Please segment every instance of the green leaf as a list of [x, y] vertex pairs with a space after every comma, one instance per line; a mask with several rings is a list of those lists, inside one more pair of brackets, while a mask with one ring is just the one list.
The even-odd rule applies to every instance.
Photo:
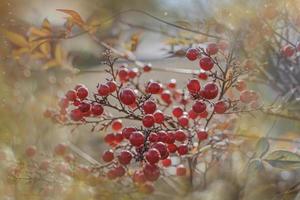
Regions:
[[270, 145], [267, 139], [265, 138], [261, 138], [256, 144], [256, 156], [260, 158], [261, 158], [268, 152]]
[[298, 154], [283, 150], [278, 150], [273, 152], [272, 152], [266, 156], [266, 157], [264, 160], [274, 167], [281, 168], [285, 168], [283, 169], [290, 168], [300, 168], [300, 155], [298, 155]]

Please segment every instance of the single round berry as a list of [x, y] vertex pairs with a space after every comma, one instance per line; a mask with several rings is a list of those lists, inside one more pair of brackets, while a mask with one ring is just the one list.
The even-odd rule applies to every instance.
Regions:
[[93, 104], [95, 105], [92, 105], [91, 111], [94, 116], [98, 116], [102, 114], [103, 114], [104, 110], [102, 106], [98, 104]]
[[126, 172], [123, 166], [117, 166], [116, 168], [115, 166], [114, 172], [115, 170], [115, 174], [117, 177], [121, 177], [124, 176]]
[[154, 148], [149, 149], [145, 154], [145, 157], [148, 162], [148, 163], [152, 164], [156, 164], [160, 159], [160, 154], [158, 150]]
[[183, 115], [183, 109], [180, 107], [174, 107], [172, 111], [172, 114], [177, 118], [178, 118]]
[[112, 133], [107, 134], [104, 138], [104, 141], [108, 144], [113, 144], [115, 141], [115, 135]]
[[165, 144], [161, 142], [158, 142], [156, 143], [151, 147], [157, 149], [159, 152], [162, 160], [163, 159], [164, 159], [168, 157], [169, 155], [169, 153], [166, 145]]
[[202, 94], [203, 98], [209, 99], [213, 99], [217, 97], [218, 93], [219, 90], [217, 85], [213, 82], [209, 82], [211, 83], [207, 83], [204, 87], [203, 92]]
[[111, 162], [114, 158], [114, 154], [112, 150], [108, 150], [104, 152], [102, 156], [103, 161], [106, 162]]
[[119, 163], [123, 165], [126, 165], [130, 163], [133, 157], [131, 152], [127, 150], [123, 150], [119, 153], [121, 154], [118, 156]]
[[144, 66], [143, 69], [144, 72], [150, 72], [152, 68], [151, 64], [148, 64]]
[[176, 140], [175, 135], [173, 131], [168, 131], [167, 134], [167, 138], [165, 142], [167, 144], [173, 144], [175, 141]]
[[81, 121], [79, 120], [83, 119], [83, 114], [79, 109], [76, 109], [72, 110], [70, 114], [70, 118], [74, 121]]
[[63, 143], [59, 143], [61, 144], [56, 145], [54, 149], [55, 156], [56, 155], [63, 156], [65, 154], [67, 150], [67, 145]]
[[181, 144], [177, 147], [177, 151], [179, 155], [184, 155], [188, 153], [188, 146], [185, 144]]
[[109, 81], [105, 84], [109, 87], [109, 92], [112, 93], [116, 91], [117, 87], [117, 85], [115, 81]]
[[246, 83], [244, 83], [246, 82], [242, 80], [238, 80], [236, 83], [236, 86], [235, 86], [237, 90], [241, 92], [242, 91], [244, 91], [247, 87]]
[[162, 124], [165, 118], [163, 112], [159, 110], [158, 110], [153, 113], [153, 114], [155, 121], [155, 123], [161, 124], [161, 122]]
[[198, 50], [194, 48], [191, 48], [187, 50], [186, 57], [191, 61], [193, 61], [197, 59], [199, 55], [199, 51]]
[[134, 91], [132, 89], [128, 88], [125, 88], [121, 90], [119, 96], [121, 102], [126, 105], [130, 105], [134, 103], [135, 103], [136, 99], [136, 95]]
[[127, 81], [128, 79], [128, 69], [124, 67], [121, 67], [118, 71], [118, 75], [121, 82]]
[[161, 90], [161, 85], [159, 83], [155, 82], [149, 82], [146, 89], [147, 92], [153, 94], [159, 94]]
[[186, 167], [182, 166], [184, 165], [179, 165], [178, 167], [177, 165], [176, 171], [176, 175], [179, 176], [186, 176], [187, 171]]
[[124, 138], [129, 139], [132, 133], [136, 131], [136, 128], [132, 127], [126, 127], [128, 128], [124, 128], [122, 131], [122, 134]]
[[172, 102], [171, 97], [171, 92], [168, 90], [164, 90], [161, 94], [161, 99], [168, 104], [170, 104]]
[[157, 107], [155, 102], [151, 100], [148, 100], [144, 102], [143, 107], [142, 107], [146, 115], [147, 114], [153, 114], [155, 111]]
[[157, 132], [158, 137], [158, 141], [161, 142], [166, 143], [166, 142], [168, 139], [167, 132], [165, 131], [161, 131]]
[[187, 127], [189, 123], [189, 120], [187, 116], [186, 115], [182, 115], [182, 116], [178, 118], [178, 123], [183, 127]]
[[81, 102], [81, 104], [79, 106], [79, 110], [84, 113], [90, 111], [91, 105], [90, 104], [85, 102]]
[[227, 104], [223, 101], [219, 101], [215, 103], [214, 106], [214, 112], [219, 114], [223, 114], [227, 109]]
[[138, 131], [135, 132], [134, 132], [130, 135], [129, 139], [131, 144], [132, 145], [137, 147], [143, 145], [141, 144], [145, 144], [144, 143], [145, 138], [142, 132]]
[[206, 109], [206, 104], [202, 101], [197, 101], [193, 104], [192, 109], [195, 113], [201, 113], [205, 111]]
[[208, 78], [208, 76], [206, 72], [201, 72], [198, 74], [198, 78], [202, 80], [207, 80]]
[[166, 167], [167, 167], [171, 166], [172, 162], [171, 159], [167, 158], [168, 159], [165, 159], [161, 161], [163, 166]]
[[177, 147], [176, 144], [172, 143], [174, 144], [168, 144], [167, 148], [170, 153], [175, 153], [177, 151]]
[[142, 120], [143, 125], [147, 128], [149, 128], [153, 126], [155, 122], [154, 116], [152, 114], [148, 114], [144, 116]]
[[100, 84], [98, 88], [98, 94], [101, 96], [105, 96], [109, 95], [110, 91], [110, 87], [106, 84]]
[[151, 132], [148, 138], [149, 141], [153, 143], [156, 142], [158, 142], [159, 138], [158, 134], [157, 134], [153, 132]]
[[208, 134], [207, 131], [203, 130], [197, 132], [197, 136], [200, 142], [201, 141], [206, 140], [208, 138]]
[[215, 43], [209, 43], [206, 48], [206, 53], [210, 55], [213, 55], [217, 54], [219, 49], [218, 50], [218, 45]]
[[176, 87], [176, 79], [172, 79], [168, 82], [167, 87], [171, 89], [177, 88]]
[[122, 142], [124, 138], [122, 134], [123, 133], [116, 133], [115, 136], [115, 142], [118, 143]]
[[132, 178], [133, 180], [133, 182], [140, 184], [144, 183], [146, 182], [146, 178], [143, 171], [138, 170], [136, 171], [135, 171]]
[[199, 114], [200, 119], [201, 118], [207, 118], [208, 114], [208, 113], [209, 112], [205, 111]]
[[122, 129], [123, 126], [122, 121], [123, 120], [118, 119], [116, 121], [115, 119], [112, 123], [112, 125], [111, 125], [113, 130], [116, 131], [120, 131], [118, 130]]
[[289, 57], [293, 56], [295, 52], [295, 48], [294, 47], [290, 45], [287, 45], [283, 47], [281, 51], [282, 53], [285, 57]]
[[199, 62], [199, 64], [201, 68], [202, 69], [206, 71], [208, 71], [212, 69], [214, 65], [214, 64], [213, 60], [209, 57], [202, 57]]
[[251, 90], [245, 90], [240, 93], [240, 98], [241, 102], [248, 104], [249, 103], [252, 101], [252, 95], [250, 91]]
[[199, 92], [201, 87], [200, 88], [200, 84], [198, 80], [197, 79], [193, 79], [189, 81], [187, 85], [188, 91], [193, 94], [196, 93], [198, 93]]
[[189, 118], [194, 120], [195, 119], [198, 117], [197, 113], [192, 110], [191, 110], [188, 112], [188, 116]]
[[157, 165], [148, 164], [148, 163], [144, 166], [143, 170], [145, 177], [147, 180], [152, 182], [157, 180], [158, 179], [160, 175], [160, 171]]
[[88, 95], [88, 89], [87, 88], [83, 86], [84, 87], [79, 87], [77, 90], [77, 97], [82, 100], [86, 98]]
[[187, 137], [186, 133], [182, 130], [177, 130], [175, 133], [175, 139], [178, 141], [182, 142], [186, 140], [187, 138]]
[[69, 90], [66, 94], [66, 98], [70, 101], [75, 101], [77, 97], [77, 92], [74, 90]]
[[26, 148], [25, 152], [26, 156], [31, 157], [35, 156], [37, 152], [37, 150], [36, 146], [30, 146]]
[[128, 77], [131, 79], [135, 78], [137, 76], [138, 70], [137, 68], [132, 68], [134, 69], [130, 69], [128, 73]]

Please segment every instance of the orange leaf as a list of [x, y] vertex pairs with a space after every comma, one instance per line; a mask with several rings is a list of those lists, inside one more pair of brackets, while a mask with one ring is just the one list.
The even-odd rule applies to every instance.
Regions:
[[64, 13], [67, 14], [72, 17], [72, 18], [74, 22], [75, 23], [80, 26], [83, 26], [85, 23], [83, 19], [81, 17], [79, 13], [73, 10], [63, 9], [56, 9], [56, 10]]

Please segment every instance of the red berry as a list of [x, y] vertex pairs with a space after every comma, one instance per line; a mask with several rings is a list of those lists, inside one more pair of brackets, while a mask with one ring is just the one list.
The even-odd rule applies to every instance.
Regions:
[[157, 163], [160, 159], [160, 154], [158, 150], [154, 148], [149, 149], [145, 154], [145, 157], [148, 162], [148, 163], [153, 164]]
[[219, 113], [217, 114], [222, 114], [227, 110], [227, 106], [225, 102], [223, 101], [219, 101], [215, 103], [214, 108], [214, 112]]
[[177, 118], [178, 118], [183, 115], [183, 111], [181, 107], [177, 107], [173, 108], [172, 114]]
[[105, 84], [108, 85], [110, 93], [112, 93], [116, 91], [117, 87], [117, 85], [115, 81], [109, 81]]
[[83, 118], [83, 114], [79, 109], [75, 109], [73, 110], [72, 110], [70, 114], [70, 118], [74, 121], [79, 121]]
[[208, 76], [206, 72], [201, 72], [198, 74], [198, 78], [202, 80], [207, 80], [208, 78]]
[[206, 49], [206, 53], [210, 55], [213, 55], [218, 53], [218, 45], [215, 43], [211, 43], [207, 45]]
[[122, 142], [124, 138], [122, 134], [123, 133], [116, 133], [115, 136], [115, 142], [118, 143]]
[[151, 100], [148, 100], [144, 102], [143, 107], [142, 107], [146, 115], [147, 114], [153, 114], [155, 111], [157, 107], [155, 102]]
[[120, 70], [119, 68], [118, 74], [119, 78], [121, 81], [122, 82], [127, 81], [128, 77], [128, 69], [124, 67], [123, 66]]
[[193, 61], [197, 59], [199, 55], [199, 51], [197, 49], [191, 48], [187, 50], [186, 57], [191, 61]]
[[74, 88], [75, 92], [76, 91], [81, 87], [85, 87], [86, 89], [86, 86], [82, 84], [77, 84]]
[[163, 123], [164, 119], [165, 118], [163, 113], [161, 112], [163, 111], [158, 110], [153, 113], [153, 115], [155, 120], [155, 124], [156, 123], [160, 124]]
[[182, 115], [182, 116], [178, 118], [178, 123], [183, 127], [187, 127], [189, 123], [189, 120], [187, 116], [186, 115]]
[[148, 114], [144, 116], [142, 120], [143, 125], [147, 128], [149, 128], [153, 126], [155, 122], [154, 116], [152, 114]]
[[209, 57], [202, 57], [199, 62], [199, 64], [201, 68], [202, 69], [206, 71], [208, 71], [212, 69], [214, 65], [214, 64], [213, 60]]
[[98, 94], [101, 96], [105, 96], [109, 95], [110, 91], [110, 87], [106, 84], [100, 84], [98, 88]]
[[238, 91], [244, 91], [247, 87], [247, 86], [245, 82], [246, 81], [240, 80], [238, 80], [236, 84], [236, 86], [235, 86]]
[[177, 150], [177, 146], [174, 144], [168, 144], [167, 148], [170, 153], [175, 153]]
[[197, 136], [200, 141], [206, 140], [208, 138], [208, 134], [207, 131], [203, 130], [197, 132]]
[[131, 145], [132, 145], [137, 147], [142, 145], [143, 143], [144, 145], [145, 138], [142, 132], [138, 131], [135, 131], [137, 132], [133, 132], [130, 136], [129, 138]]
[[149, 65], [145, 65], [143, 68], [144, 72], [148, 72], [151, 71], [152, 67], [151, 68], [151, 64], [147, 64]]
[[215, 83], [211, 82], [209, 83], [207, 83], [204, 87], [203, 92], [202, 94], [203, 98], [209, 99], [213, 99], [217, 97], [218, 93], [218, 87]]
[[209, 112], [205, 111], [199, 114], [200, 119], [201, 118], [207, 118], [208, 114], [208, 113]]
[[132, 68], [134, 69], [130, 69], [128, 75], [128, 77], [132, 79], [136, 77], [138, 72], [138, 69], [136, 68]]
[[167, 158], [167, 159], [162, 160], [162, 165], [165, 167], [169, 167], [172, 163], [171, 159]]
[[165, 142], [165, 143], [170, 144], [174, 143], [175, 141], [175, 135], [172, 131], [168, 131], [167, 134], [167, 138]]
[[187, 138], [187, 137], [186, 133], [182, 130], [178, 130], [175, 132], [175, 136], [176, 140], [182, 142], [186, 140]]
[[77, 90], [77, 97], [82, 100], [86, 98], [88, 95], [88, 89], [85, 87], [79, 87]]
[[289, 57], [293, 56], [295, 52], [295, 48], [294, 47], [290, 45], [287, 45], [283, 47], [281, 51], [284, 56]]
[[129, 139], [131, 134], [136, 131], [136, 128], [132, 127], [128, 127], [126, 128], [125, 128], [122, 130], [122, 134], [124, 138]]
[[177, 147], [177, 151], [179, 155], [184, 155], [188, 153], [188, 146], [185, 144], [181, 144]]
[[66, 109], [69, 105], [69, 100], [66, 98], [64, 98], [60, 100], [59, 103], [59, 107], [62, 109]]
[[193, 79], [189, 81], [187, 85], [188, 90], [189, 92], [195, 94], [193, 93], [197, 93], [199, 92], [201, 87], [200, 88], [200, 84], [198, 80], [197, 79]]
[[79, 110], [84, 113], [90, 111], [90, 107], [91, 107], [89, 103], [83, 102], [79, 105]]
[[171, 103], [171, 92], [168, 90], [166, 90], [161, 93], [161, 97], [163, 101], [169, 104]]
[[132, 178], [133, 180], [133, 182], [140, 184], [141, 184], [145, 182], [146, 182], [146, 178], [143, 171], [138, 170], [136, 171], [135, 171]]
[[126, 172], [123, 166], [117, 166], [116, 168], [115, 166], [114, 172], [115, 170], [115, 174], [117, 177], [121, 177], [124, 176]]
[[112, 169], [108, 171], [106, 175], [110, 180], [116, 179], [117, 177], [116, 171], [113, 169]]
[[153, 143], [154, 142], [158, 142], [159, 138], [159, 137], [156, 133], [152, 132], [151, 132], [148, 138], [149, 141]]
[[253, 97], [250, 91], [249, 90], [245, 90], [241, 92], [240, 97], [241, 102], [248, 104], [249, 103], [252, 101], [252, 97]]
[[112, 128], [114, 131], [118, 131], [118, 130], [122, 129], [123, 124], [122, 126], [122, 120], [118, 119], [116, 121], [115, 119], [112, 123]]
[[167, 143], [165, 142], [169, 139], [168, 138], [167, 132], [163, 131], [158, 131], [160, 132], [157, 132], [158, 137], [158, 141], [160, 142]]
[[149, 82], [146, 89], [147, 92], [153, 94], [159, 94], [161, 90], [161, 85], [159, 83], [155, 82]]
[[147, 182], [143, 184], [142, 184], [139, 189], [141, 190], [139, 191], [146, 194], [150, 194], [154, 192], [154, 187], [152, 183], [148, 182]]
[[54, 149], [54, 153], [57, 155], [61, 156], [65, 154], [67, 150], [67, 146], [68, 145], [61, 143], [57, 145], [56, 145]]
[[26, 156], [31, 157], [35, 156], [37, 151], [37, 148], [34, 146], [30, 146], [26, 148], [25, 152]]
[[172, 89], [176, 88], [176, 79], [171, 79], [168, 84], [167, 83], [168, 88]]
[[93, 105], [92, 106], [91, 111], [94, 116], [98, 116], [102, 114], [104, 111], [103, 107], [101, 105], [95, 104]]
[[191, 119], [196, 119], [198, 115], [197, 114], [197, 113], [192, 110], [191, 109], [188, 113], [188, 117]]
[[159, 178], [160, 174], [160, 173], [159, 169], [157, 165], [146, 164], [143, 169], [144, 174], [146, 178], [149, 181], [153, 181], [151, 182], [155, 181]]
[[160, 152], [161, 158], [162, 159], [164, 159], [168, 157], [169, 155], [169, 154], [168, 150], [165, 144], [161, 142], [158, 142], [156, 143], [151, 147], [156, 149]]
[[114, 143], [115, 139], [115, 135], [112, 133], [107, 134], [104, 138], [104, 140], [107, 144], [111, 144]]
[[300, 49], [300, 42], [297, 42], [296, 47], [296, 49], [299, 53]]
[[192, 107], [192, 110], [196, 113], [201, 113], [205, 111], [206, 109], [206, 104], [202, 101], [196, 101]]
[[135, 103], [136, 99], [136, 95], [134, 91], [132, 89], [128, 88], [125, 88], [121, 90], [119, 96], [121, 102], [126, 105], [130, 105], [134, 103]]
[[118, 159], [120, 163], [120, 164], [125, 165], [129, 164], [131, 161], [133, 157], [131, 152], [127, 150], [122, 150], [120, 153], [119, 157], [118, 155]]
[[111, 162], [114, 158], [114, 154], [112, 150], [108, 150], [104, 152], [102, 156], [103, 161], [107, 162]]
[[77, 97], [77, 94], [75, 90], [69, 90], [66, 94], [66, 98], [70, 101], [75, 101]]
[[186, 167], [182, 166], [184, 165], [179, 165], [178, 167], [177, 165], [176, 171], [176, 175], [179, 176], [186, 176], [187, 171]]

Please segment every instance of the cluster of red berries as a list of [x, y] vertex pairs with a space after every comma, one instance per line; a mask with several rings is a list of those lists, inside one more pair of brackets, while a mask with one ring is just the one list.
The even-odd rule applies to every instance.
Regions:
[[281, 54], [287, 58], [289, 58], [296, 54], [296, 53], [300, 51], [300, 43], [296, 43], [298, 44], [295, 46], [291, 46], [293, 45], [288, 44], [282, 47], [281, 52]]
[[[184, 88], [177, 88], [176, 80], [172, 79], [166, 83], [151, 80], [143, 86], [137, 80], [143, 73], [151, 71], [151, 65], [145, 66], [142, 70], [135, 68], [129, 68], [123, 64], [116, 72], [111, 64], [108, 73], [112, 77], [103, 83], [98, 84], [96, 92], [91, 93], [84, 85], [78, 85], [73, 89], [68, 91], [59, 104], [60, 109], [59, 113], [53, 113], [49, 114], [61, 123], [93, 124], [93, 130], [106, 130], [110, 128], [113, 132], [105, 135], [104, 140], [111, 148], [103, 153], [102, 158], [107, 167], [105, 171], [107, 178], [114, 179], [127, 175], [132, 176], [133, 182], [140, 186], [144, 191], [151, 192], [152, 188], [151, 182], [156, 181], [161, 176], [161, 170], [172, 165], [171, 157], [176, 156], [182, 158], [183, 162], [177, 166], [176, 175], [185, 176], [188, 172], [184, 165], [184, 160], [192, 154], [201, 144], [211, 142], [209, 138], [208, 123], [215, 114], [223, 114], [231, 109], [232, 103], [230, 98], [225, 97], [227, 86], [227, 76], [223, 73], [219, 79], [220, 71], [216, 66], [221, 66], [213, 56], [217, 56], [219, 51], [225, 51], [214, 43], [210, 43], [205, 50], [200, 48], [192, 48], [187, 51], [186, 57], [192, 61], [199, 59], [200, 72], [193, 78], [189, 80]], [[247, 104], [257, 102], [258, 96], [255, 92], [246, 89], [246, 83], [240, 80], [232, 83], [240, 93], [240, 102]], [[121, 119], [133, 121], [135, 125], [124, 127]], [[114, 117], [110, 114], [112, 110], [116, 111], [120, 114]], [[134, 167], [133, 174], [127, 170], [129, 165]], [[138, 167], [133, 163], [140, 163]]]

